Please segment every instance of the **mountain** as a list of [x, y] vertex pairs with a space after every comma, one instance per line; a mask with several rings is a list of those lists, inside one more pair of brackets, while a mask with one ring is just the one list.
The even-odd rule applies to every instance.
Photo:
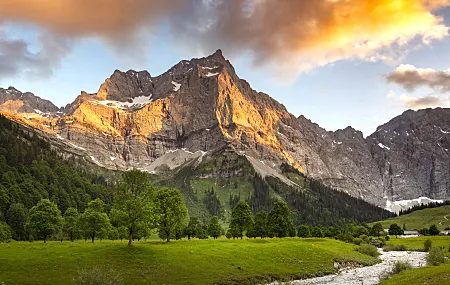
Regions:
[[[36, 109], [50, 114], [44, 116], [36, 110], [32, 116], [23, 114], [34, 110], [9, 109], [1, 112], [8, 118], [39, 131], [54, 144], [63, 144], [72, 152], [85, 157], [99, 166], [117, 170], [136, 168], [154, 174], [161, 183], [170, 183], [169, 177], [188, 190], [197, 187], [203, 191], [216, 184], [205, 186], [203, 179], [236, 179], [254, 177], [246, 168], [251, 168], [262, 177], [273, 178], [293, 189], [301, 188], [303, 180], [290, 174], [298, 172], [325, 185], [383, 207], [386, 202], [423, 196], [436, 199], [450, 198], [449, 183], [448, 130], [450, 123], [449, 109], [408, 111], [379, 128], [374, 134], [365, 139], [361, 132], [350, 127], [334, 132], [329, 132], [302, 116], [296, 117], [288, 112], [284, 106], [266, 94], [253, 90], [248, 82], [238, 77], [232, 65], [219, 50], [208, 57], [182, 61], [161, 75], [153, 77], [146, 71], [115, 71], [100, 87], [96, 94], [82, 92], [75, 101], [59, 111]], [[269, 185], [273, 198], [280, 194], [275, 191], [276, 185]], [[23, 105], [34, 106], [29, 99], [22, 96]], [[249, 199], [254, 193], [242, 190]], [[223, 193], [222, 202], [229, 197]], [[291, 171], [283, 171], [288, 165]]]
[[19, 91], [13, 87], [10, 87], [7, 89], [0, 88], [0, 112], [7, 112], [15, 114], [20, 113], [36, 113], [43, 116], [49, 116], [57, 114], [61, 110], [51, 102], [40, 98], [29, 92], [23, 93]]

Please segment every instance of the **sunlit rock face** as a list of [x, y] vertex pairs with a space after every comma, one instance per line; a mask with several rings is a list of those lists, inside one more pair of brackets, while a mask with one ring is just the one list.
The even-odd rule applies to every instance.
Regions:
[[[276, 176], [288, 183], [280, 173], [281, 163], [287, 163], [307, 175], [320, 180], [332, 187], [384, 207], [387, 201], [413, 199], [422, 196], [441, 199], [450, 196], [448, 188], [450, 175], [448, 153], [449, 143], [447, 137], [450, 133], [450, 111], [444, 109], [407, 112], [381, 127], [371, 136], [365, 139], [362, 133], [350, 127], [334, 132], [329, 132], [302, 116], [296, 117], [289, 113], [285, 107], [266, 94], [253, 90], [248, 82], [239, 78], [230, 62], [218, 51], [209, 57], [182, 61], [161, 75], [153, 77], [146, 71], [115, 71], [100, 87], [97, 93], [81, 92], [74, 102], [61, 109], [46, 101], [19, 93], [15, 98], [0, 88], [0, 111], [16, 121], [42, 131], [53, 143], [65, 146], [68, 151], [84, 156], [86, 160], [107, 168], [121, 170], [135, 168], [154, 173], [161, 173], [166, 170], [176, 171], [184, 166], [193, 167], [206, 157], [213, 157], [222, 150], [226, 149], [226, 153], [246, 157], [262, 175]], [[229, 165], [222, 163], [220, 167], [226, 169]]]

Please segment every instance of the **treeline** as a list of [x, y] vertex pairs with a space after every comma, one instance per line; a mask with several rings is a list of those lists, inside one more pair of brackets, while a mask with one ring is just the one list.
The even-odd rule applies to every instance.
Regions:
[[64, 160], [51, 146], [48, 142], [40, 138], [35, 133], [27, 131], [19, 125], [0, 115], [0, 221], [12, 222], [10, 218], [15, 217], [15, 213], [22, 210], [26, 212], [43, 199], [47, 199], [57, 204], [60, 211], [64, 213], [68, 208], [75, 208], [83, 212], [90, 201], [99, 198], [105, 202], [107, 209], [112, 203], [112, 191], [108, 181], [103, 174], [99, 175], [85, 171], [80, 167], [74, 167], [77, 163], [74, 159]]
[[386, 235], [379, 223], [371, 227], [366, 224], [350, 224], [343, 226], [313, 226], [305, 224], [295, 227], [291, 217], [292, 213], [285, 202], [277, 201], [273, 203], [269, 212], [262, 210], [253, 215], [250, 205], [244, 201], [239, 201], [232, 211], [229, 227], [226, 231], [222, 228], [218, 216], [213, 216], [207, 224], [203, 224], [196, 216], [189, 217], [183, 197], [178, 189], [162, 188], [156, 191], [149, 181], [147, 174], [136, 170], [123, 173], [123, 180], [117, 187], [114, 193], [114, 201], [110, 211], [106, 211], [104, 202], [99, 198], [89, 202], [87, 208], [83, 211], [70, 207], [62, 214], [56, 203], [44, 198], [28, 211], [23, 207], [14, 207], [15, 218], [9, 223], [0, 222], [0, 241], [7, 241], [13, 238], [17, 240], [56, 240], [60, 241], [82, 239], [89, 240], [93, 242], [97, 239], [127, 239], [129, 245], [135, 240], [149, 237], [155, 229], [160, 238], [168, 242], [172, 239], [193, 238], [206, 239], [210, 237], [216, 239], [224, 235], [228, 238], [270, 238], [299, 237], [334, 238], [348, 242], [359, 243], [358, 239], [365, 240], [370, 236], [382, 237]]
[[448, 200], [441, 203], [439, 202], [431, 202], [427, 204], [414, 205], [413, 207], [407, 209], [401, 210], [400, 209], [399, 216], [409, 214], [415, 211], [421, 210], [429, 208], [435, 208], [447, 205], [450, 205], [450, 200]]
[[287, 202], [289, 207], [292, 211], [293, 221], [296, 226], [303, 224], [308, 224], [316, 226], [343, 226], [352, 223], [368, 223], [395, 217], [395, 214], [367, 202], [362, 199], [354, 197], [344, 192], [333, 189], [316, 180], [306, 177], [296, 169], [289, 165], [283, 164], [281, 168], [284, 174], [294, 174], [299, 176], [304, 182], [302, 189], [297, 189], [284, 183], [278, 179], [273, 177], [266, 177], [265, 182], [278, 194]]
[[[168, 241], [187, 227], [188, 213], [182, 194], [177, 189], [162, 188], [157, 191], [151, 185], [147, 174], [136, 170], [123, 173], [123, 180], [116, 188], [114, 192], [114, 199], [110, 210], [106, 209], [104, 201], [99, 198], [90, 201], [84, 210], [80, 210], [74, 207], [67, 208], [65, 212], [61, 212], [56, 203], [46, 199], [42, 199], [28, 211], [22, 204], [13, 204], [8, 211], [7, 222], [0, 222], [0, 241], [6, 241], [12, 238], [16, 240], [41, 240], [45, 242], [49, 239], [58, 240], [68, 239], [72, 241], [76, 239], [88, 239], [93, 242], [97, 239], [128, 239], [130, 244], [136, 239], [140, 239], [150, 235], [152, 230], [157, 229], [160, 237]], [[213, 222], [219, 223], [217, 218]]]

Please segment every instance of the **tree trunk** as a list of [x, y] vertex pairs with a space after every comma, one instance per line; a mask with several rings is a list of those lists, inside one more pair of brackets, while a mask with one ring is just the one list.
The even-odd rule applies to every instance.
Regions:
[[46, 234], [44, 234], [44, 243], [46, 243]]
[[94, 243], [95, 235], [94, 233], [91, 238], [92, 238], [92, 243]]
[[128, 245], [131, 245], [132, 244], [133, 236], [132, 230], [130, 230], [129, 241], [128, 240]]

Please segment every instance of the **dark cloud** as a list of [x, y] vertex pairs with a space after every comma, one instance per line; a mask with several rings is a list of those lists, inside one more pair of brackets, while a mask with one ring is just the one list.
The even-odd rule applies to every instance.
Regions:
[[396, 70], [389, 74], [386, 78], [389, 83], [394, 83], [399, 85], [411, 92], [415, 90], [416, 88], [425, 86], [435, 90], [440, 93], [450, 92], [450, 69], [448, 70], [440, 71], [432, 69], [428, 69], [418, 68], [412, 65], [400, 65]]
[[71, 50], [70, 39], [62, 36], [57, 36], [47, 33], [40, 34], [37, 38], [40, 48], [37, 52], [33, 51], [29, 43], [19, 39], [9, 39], [4, 32], [0, 31], [0, 79], [7, 77], [11, 77], [23, 74], [32, 78], [40, 78], [52, 76], [54, 69], [58, 67], [62, 60]]

